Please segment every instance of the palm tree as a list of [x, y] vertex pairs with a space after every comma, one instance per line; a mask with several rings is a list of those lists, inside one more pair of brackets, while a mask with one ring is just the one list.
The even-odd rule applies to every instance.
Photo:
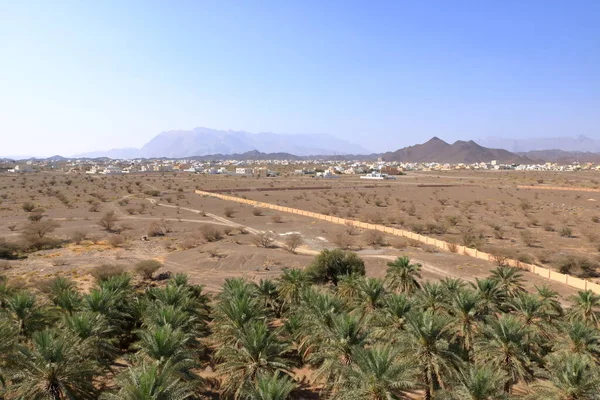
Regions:
[[298, 304], [302, 291], [310, 285], [310, 279], [301, 269], [284, 269], [281, 276], [279, 277], [277, 282], [279, 294], [285, 305], [288, 306], [292, 304]]
[[396, 294], [392, 293], [387, 295], [384, 299], [384, 306], [379, 309], [374, 313], [372, 321], [373, 328], [372, 332], [374, 337], [394, 343], [400, 339], [405, 328], [407, 318], [414, 307], [414, 303], [410, 298], [403, 294]]
[[[544, 354], [550, 351], [555, 338], [558, 333], [557, 320], [550, 318], [555, 313], [547, 308], [540, 297], [534, 294], [526, 293], [519, 293], [508, 301], [508, 306], [513, 310], [514, 314], [524, 326], [528, 328], [528, 342], [538, 344]], [[548, 310], [552, 313], [550, 315], [546, 314]]]
[[435, 313], [447, 310], [449, 307], [444, 289], [440, 283], [434, 282], [427, 282], [422, 285], [422, 289], [419, 293], [418, 298], [419, 302], [424, 310], [429, 310]]
[[7, 393], [9, 398], [62, 400], [67, 399], [97, 399], [97, 392], [92, 380], [99, 371], [98, 364], [94, 361], [88, 344], [75, 336], [54, 330], [44, 330], [33, 333], [31, 339], [31, 347], [20, 346], [15, 354], [13, 361], [14, 367], [10, 368], [8, 379], [11, 383], [7, 388]]
[[533, 389], [533, 398], [539, 399], [558, 400], [578, 400], [597, 399], [600, 391], [600, 370], [598, 366], [586, 356], [579, 354], [574, 354], [562, 353], [549, 356], [547, 360], [547, 368], [549, 381], [535, 385]]
[[118, 356], [118, 349], [115, 345], [114, 332], [107, 320], [106, 317], [101, 314], [89, 311], [81, 311], [71, 314], [67, 314], [63, 316], [61, 326], [72, 334], [87, 342], [90, 347], [94, 349], [96, 356], [95, 358], [106, 366]]
[[160, 327], [169, 326], [174, 329], [178, 329], [195, 336], [203, 336], [206, 329], [206, 321], [202, 320], [195, 316], [188, 313], [180, 306], [164, 304], [160, 302], [152, 302], [147, 307], [144, 313], [143, 324], [146, 327]]
[[262, 301], [265, 308], [270, 311], [271, 314], [280, 317], [282, 305], [279, 299], [279, 294], [277, 285], [271, 280], [268, 279], [264, 280], [262, 278], [256, 286], [258, 296]]
[[296, 384], [292, 381], [288, 375], [284, 375], [280, 373], [276, 373], [272, 374], [266, 374], [259, 376], [254, 385], [249, 385], [242, 390], [241, 397], [248, 400], [288, 400], [292, 391], [296, 389]]
[[503, 386], [506, 380], [505, 376], [502, 371], [495, 370], [487, 366], [472, 365], [469, 369], [461, 373], [458, 384], [453, 389], [449, 397], [453, 400], [490, 400], [505, 399], [506, 395], [503, 391]]
[[531, 360], [530, 344], [527, 339], [529, 334], [528, 330], [518, 318], [512, 315], [502, 315], [498, 318], [490, 318], [487, 322], [484, 333], [475, 343], [475, 360], [482, 364], [501, 370], [505, 373], [507, 377], [504, 387], [505, 393], [509, 394], [514, 384], [520, 381], [531, 381], [533, 378], [533, 366]]
[[240, 398], [244, 387], [255, 384], [260, 375], [278, 372], [289, 373], [292, 366], [291, 361], [282, 356], [288, 348], [287, 344], [282, 342], [270, 331], [265, 322], [257, 321], [248, 325], [247, 329], [239, 333], [237, 344], [224, 344], [215, 352], [215, 358], [218, 362], [216, 370], [224, 379], [222, 387], [225, 395], [232, 395], [236, 398]]
[[471, 357], [474, 343], [474, 339], [480, 328], [480, 322], [482, 318], [482, 310], [480, 296], [473, 290], [464, 289], [457, 292], [452, 301], [450, 312], [452, 318], [449, 329], [454, 334], [454, 339], [459, 342], [469, 358]]
[[416, 360], [418, 366], [420, 381], [425, 391], [424, 400], [430, 400], [437, 387], [444, 389], [456, 374], [461, 361], [457, 354], [453, 352], [449, 345], [451, 337], [449, 330], [449, 317], [430, 311], [412, 314], [408, 320], [405, 339], [399, 343], [402, 353], [406, 357]]
[[548, 319], [554, 320], [564, 315], [564, 311], [561, 304], [559, 300], [559, 294], [555, 291], [545, 285], [540, 287], [536, 286], [537, 293], [542, 302], [542, 306], [544, 309], [544, 313]]
[[224, 291], [219, 295], [219, 300], [214, 309], [214, 337], [221, 343], [233, 343], [237, 342], [239, 336], [246, 333], [248, 326], [257, 321], [266, 321], [267, 312], [262, 302], [257, 298], [255, 289], [249, 290], [245, 288], [240, 289]]
[[363, 280], [363, 276], [355, 273], [341, 276], [337, 285], [335, 289], [336, 296], [343, 300], [347, 304], [350, 306], [356, 303], [361, 291], [360, 286]]
[[320, 292], [312, 288], [308, 288], [302, 293], [300, 305], [291, 315], [288, 319], [288, 322], [292, 322], [296, 326], [293, 338], [299, 354], [304, 360], [308, 360], [313, 352], [317, 350], [325, 340], [326, 333], [333, 329], [334, 320], [341, 312], [345, 311], [344, 304], [341, 299], [326, 292]]
[[316, 351], [310, 356], [308, 361], [314, 365], [319, 365], [315, 375], [315, 379], [324, 382], [326, 386], [335, 385], [340, 377], [342, 370], [353, 363], [355, 351], [363, 347], [369, 343], [368, 330], [364, 323], [364, 321], [348, 314], [342, 314], [334, 317], [330, 328], [324, 327], [320, 337], [321, 341]]
[[21, 291], [16, 293], [6, 300], [6, 309], [8, 313], [17, 324], [19, 333], [28, 337], [36, 331], [45, 328], [51, 321], [52, 314], [48, 308], [41, 305], [34, 294], [25, 291]]
[[7, 300], [15, 293], [15, 288], [9, 283], [7, 278], [3, 276], [0, 276], [0, 309], [1, 309], [5, 308]]
[[359, 284], [358, 306], [361, 311], [362, 309], [363, 316], [369, 315], [371, 313], [375, 310], [381, 308], [384, 304], [384, 299], [386, 292], [383, 282], [376, 278], [363, 278]]
[[581, 321], [592, 325], [596, 327], [600, 327], [600, 295], [596, 295], [590, 289], [585, 291], [578, 291], [577, 295], [572, 295], [569, 299], [573, 304], [569, 309], [567, 314], [571, 321]]
[[387, 263], [388, 267], [385, 279], [390, 290], [399, 291], [403, 293], [411, 293], [421, 288], [420, 287], [419, 279], [421, 278], [420, 272], [421, 268], [421, 264], [411, 264], [409, 256], [398, 257], [398, 258], [392, 262]]
[[570, 354], [579, 354], [590, 357], [598, 363], [600, 363], [600, 331], [594, 327], [580, 321], [576, 321], [568, 324], [563, 328], [566, 334], [562, 338], [557, 345], [558, 350]]
[[17, 327], [4, 315], [0, 313], [0, 338], [2, 338], [0, 341], [0, 385], [5, 383], [4, 375], [7, 368], [13, 360], [13, 353], [15, 349], [15, 346], [18, 341], [18, 334]]
[[414, 382], [417, 372], [415, 365], [401, 359], [398, 353], [389, 346], [378, 346], [362, 349], [356, 349], [354, 357], [355, 361], [352, 365], [343, 370], [340, 384], [334, 390], [333, 399], [356, 399], [383, 400], [404, 398], [405, 391], [415, 387]]
[[475, 289], [479, 296], [481, 301], [482, 311], [483, 315], [488, 315], [500, 310], [506, 300], [506, 296], [499, 283], [496, 279], [488, 278], [480, 279], [476, 278], [475, 283], [471, 283], [471, 286]]
[[193, 337], [178, 329], [174, 329], [167, 324], [166, 326], [156, 327], [141, 330], [137, 333], [140, 339], [135, 345], [139, 355], [156, 361], [160, 367], [168, 361], [176, 368], [178, 367], [185, 372], [190, 369], [193, 363], [191, 356], [193, 354], [192, 345]]
[[507, 266], [500, 266], [495, 269], [491, 271], [492, 279], [497, 281], [501, 289], [510, 297], [516, 296], [517, 294], [525, 291], [523, 284], [524, 281], [523, 274], [519, 269], [513, 267]]
[[130, 367], [116, 377], [116, 381], [118, 389], [115, 393], [104, 394], [101, 398], [103, 400], [183, 400], [191, 398], [196, 394], [196, 386], [194, 382], [186, 382], [179, 378], [177, 373], [173, 366], [168, 362], [160, 366], [156, 363], [145, 361], [138, 366]]
[[457, 278], [446, 277], [439, 281], [441, 285], [444, 290], [449, 301], [467, 286], [467, 283], [461, 279]]

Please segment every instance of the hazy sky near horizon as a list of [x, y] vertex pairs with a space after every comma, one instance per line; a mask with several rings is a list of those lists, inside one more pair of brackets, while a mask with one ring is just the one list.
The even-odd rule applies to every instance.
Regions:
[[414, 1], [138, 1], [0, 0], [0, 155], [70, 155], [87, 151], [141, 146], [161, 131], [199, 127], [281, 133], [328, 133], [363, 145], [371, 151], [391, 150], [438, 136], [448, 141], [493, 136], [516, 138], [584, 135], [600, 139], [600, 0]]

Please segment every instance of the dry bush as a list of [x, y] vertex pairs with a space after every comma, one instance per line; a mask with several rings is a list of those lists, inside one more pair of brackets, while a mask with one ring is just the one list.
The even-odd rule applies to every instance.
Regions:
[[185, 250], [191, 249], [197, 247], [197, 240], [192, 237], [187, 237], [181, 241], [180, 246]]
[[472, 227], [466, 227], [461, 230], [461, 234], [463, 245], [470, 248], [480, 249], [485, 243], [485, 237], [481, 231]]
[[447, 247], [448, 251], [452, 252], [453, 253], [457, 253], [458, 251], [458, 245], [454, 243], [447, 243]]
[[111, 235], [107, 238], [107, 242], [111, 247], [115, 247], [115, 248], [120, 246], [125, 242], [125, 238], [122, 235], [118, 234], [114, 234], [116, 235]]
[[124, 267], [122, 265], [114, 264], [103, 264], [97, 267], [92, 270], [91, 274], [96, 280], [98, 282], [106, 281], [112, 277], [124, 274], [126, 272]]
[[86, 239], [86, 233], [80, 230], [75, 230], [77, 231], [72, 232], [70, 236], [70, 240], [76, 244], [79, 244]]
[[231, 207], [226, 207], [224, 210], [224, 215], [228, 218], [233, 218], [234, 216], [236, 211]]
[[359, 234], [359, 230], [355, 227], [353, 223], [349, 221], [348, 220], [345, 224], [346, 228], [346, 233], [349, 235], [357, 235]]
[[548, 221], [547, 221], [543, 223], [543, 227], [545, 231], [550, 232], [554, 232], [555, 230], [554, 226], [553, 226], [552, 222]]
[[43, 211], [45, 210], [41, 209], [34, 209], [27, 218], [28, 218], [29, 221], [34, 222], [38, 222], [42, 220], [44, 216]]
[[59, 223], [53, 220], [47, 220], [45, 221], [31, 222], [23, 228], [22, 233], [23, 237], [28, 238], [37, 238], [41, 239], [58, 228], [60, 225]]
[[573, 237], [573, 233], [571, 228], [566, 226], [564, 226], [564, 227], [560, 229], [559, 233], [561, 237], [565, 237], [569, 238]]
[[443, 224], [445, 223], [440, 223], [430, 222], [426, 224], [426, 229], [430, 234], [434, 234], [441, 235], [446, 233], [448, 229], [447, 225]]
[[67, 260], [63, 258], [54, 258], [53, 260], [52, 258], [51, 264], [54, 266], [64, 266], [68, 264]]
[[249, 233], [247, 229], [243, 226], [238, 228], [238, 232], [243, 235], [247, 234]]
[[592, 216], [591, 221], [592, 219], [592, 222], [596, 223], [600, 223], [600, 216], [595, 215], [597, 216]]
[[274, 223], [283, 223], [283, 219], [281, 215], [276, 214], [271, 216], [271, 221]]
[[252, 212], [254, 216], [262, 216], [263, 214], [263, 210], [259, 208], [255, 207]]
[[168, 233], [172, 231], [168, 222], [168, 221], [162, 219], [158, 221], [152, 221], [149, 225], [147, 232], [147, 235], [151, 237], [165, 236]]
[[531, 247], [535, 246], [535, 245], [537, 241], [534, 234], [528, 230], [524, 230], [520, 232], [520, 236], [522, 241], [526, 246]]
[[152, 279], [154, 273], [158, 270], [163, 267], [163, 264], [156, 260], [151, 259], [147, 260], [140, 261], [136, 264], [134, 268], [135, 272], [139, 274], [143, 279], [150, 280]]
[[211, 225], [206, 225], [202, 227], [200, 231], [203, 238], [208, 242], [215, 242], [220, 240], [224, 237], [223, 236], [222, 232], [218, 229]]
[[301, 235], [296, 233], [292, 233], [294, 234], [287, 235], [284, 241], [284, 246], [286, 250], [292, 253], [295, 253], [297, 248], [303, 243], [303, 239]]
[[253, 243], [258, 247], [262, 247], [267, 248], [272, 247], [274, 240], [274, 239], [273, 235], [267, 232], [263, 232], [258, 234], [253, 237]]
[[7, 225], [7, 228], [12, 232], [14, 232], [16, 230], [17, 226], [16, 224], [9, 224], [11, 225]]
[[89, 211], [92, 212], [99, 212], [101, 208], [101, 204], [99, 202], [95, 201], [93, 202], [92, 202], [89, 208]]
[[375, 248], [377, 248], [381, 246], [385, 246], [385, 240], [384, 236], [380, 231], [374, 230], [368, 230], [363, 234], [364, 240], [366, 244]]
[[22, 205], [22, 209], [26, 212], [31, 212], [36, 208], [34, 204], [30, 202], [24, 202]]
[[339, 248], [346, 250], [354, 246], [355, 242], [353, 237], [345, 232], [335, 232], [334, 234], [331, 241]]
[[133, 207], [130, 207], [126, 209], [126, 212], [130, 215], [134, 215], [137, 211], [137, 209]]
[[230, 236], [232, 233], [232, 228], [227, 227], [223, 229], [223, 232], [225, 236]]
[[456, 226], [460, 223], [461, 217], [458, 215], [450, 215], [446, 217], [447, 222], [452, 226]]
[[107, 231], [111, 232], [115, 231], [116, 225], [119, 219], [118, 218], [114, 211], [108, 211], [102, 216], [98, 222], [99, 226]]

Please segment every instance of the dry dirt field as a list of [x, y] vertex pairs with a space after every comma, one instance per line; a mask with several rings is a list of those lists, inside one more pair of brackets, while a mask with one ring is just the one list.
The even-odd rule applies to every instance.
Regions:
[[[91, 272], [100, 265], [117, 264], [129, 267], [141, 260], [156, 259], [164, 264], [163, 271], [188, 273], [194, 283], [202, 284], [210, 291], [216, 291], [226, 277], [243, 276], [252, 279], [276, 275], [285, 267], [305, 267], [322, 248], [343, 247], [357, 251], [365, 259], [368, 276], [384, 276], [387, 261], [405, 254], [423, 265], [423, 278], [432, 280], [454, 275], [468, 280], [487, 275], [495, 264], [448, 252], [440, 252], [404, 239], [346, 228], [300, 216], [264, 210], [194, 194], [194, 189], [228, 191], [235, 195], [286, 206], [405, 228], [452, 242], [474, 246], [503, 256], [515, 257], [596, 281], [600, 246], [600, 192], [518, 189], [518, 185], [578, 187], [596, 188], [600, 174], [590, 172], [566, 173], [482, 172], [410, 173], [394, 181], [378, 182], [349, 177], [328, 180], [285, 175], [275, 178], [166, 174], [103, 176], [70, 175], [47, 173], [0, 176], [0, 247], [20, 246], [13, 260], [0, 261], [0, 273], [29, 284], [58, 275], [70, 275], [85, 288], [93, 282]], [[575, 290], [527, 273], [528, 287], [548, 283], [564, 296]], [[286, 237], [294, 233], [302, 236], [302, 244], [295, 253], [285, 250]], [[265, 248], [256, 242], [263, 231], [274, 241]]]

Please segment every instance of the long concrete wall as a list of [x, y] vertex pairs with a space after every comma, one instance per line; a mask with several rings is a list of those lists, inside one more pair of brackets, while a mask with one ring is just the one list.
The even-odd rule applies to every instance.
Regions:
[[[222, 194], [196, 190], [195, 193], [200, 195], [213, 197], [221, 199], [263, 208], [300, 215], [342, 225], [349, 225], [364, 229], [380, 231], [389, 234], [410, 239], [439, 249], [445, 251], [456, 250], [457, 253], [463, 254], [471, 257], [488, 261], [493, 261], [494, 256], [476, 249], [458, 245], [422, 235], [413, 232], [389, 227], [381, 225], [365, 223], [357, 220], [345, 219], [288, 207], [283, 207], [278, 205]], [[586, 280], [563, 274], [535, 265], [523, 263], [517, 260], [506, 260], [508, 265], [525, 270], [553, 281], [559, 282], [581, 290], [591, 290], [596, 293], [600, 294], [600, 285]]]
[[588, 188], [566, 187], [544, 186], [533, 186], [521, 185], [517, 185], [517, 188], [522, 189], [536, 189], [545, 190], [566, 191], [570, 191], [591, 192], [600, 192], [600, 189]]

